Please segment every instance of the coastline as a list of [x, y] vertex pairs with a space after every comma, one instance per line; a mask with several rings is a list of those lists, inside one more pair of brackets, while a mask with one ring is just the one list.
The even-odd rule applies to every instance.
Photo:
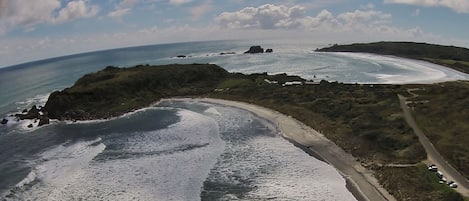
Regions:
[[302, 149], [310, 155], [331, 165], [343, 176], [346, 181], [346, 187], [358, 201], [394, 201], [397, 200], [382, 187], [374, 176], [372, 172], [363, 167], [354, 157], [347, 153], [320, 133], [308, 126], [291, 117], [270, 109], [247, 103], [219, 99], [205, 98], [184, 98], [180, 99], [176, 98], [168, 100], [178, 100], [203, 102], [219, 104], [243, 109], [251, 112], [275, 124], [285, 138], [290, 141], [296, 146]]

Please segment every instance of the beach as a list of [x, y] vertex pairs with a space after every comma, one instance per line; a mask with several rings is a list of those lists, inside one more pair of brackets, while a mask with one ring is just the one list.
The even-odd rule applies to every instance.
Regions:
[[373, 172], [368, 170], [359, 163], [351, 154], [347, 153], [319, 132], [297, 120], [291, 117], [270, 109], [248, 103], [225, 100], [206, 98], [190, 99], [190, 100], [224, 105], [243, 109], [249, 111], [262, 118], [272, 122], [276, 125], [284, 137], [294, 142], [294, 144], [305, 150], [315, 157], [328, 163], [337, 169], [346, 180], [349, 191], [360, 201], [365, 200], [377, 201], [382, 200], [392, 201], [397, 200], [384, 189], [373, 175]]

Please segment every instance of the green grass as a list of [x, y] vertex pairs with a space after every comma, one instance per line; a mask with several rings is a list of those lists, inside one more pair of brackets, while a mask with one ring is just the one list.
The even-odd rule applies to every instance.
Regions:
[[233, 78], [231, 79], [227, 79], [223, 81], [219, 84], [217, 88], [224, 89], [229, 89], [243, 87], [251, 86], [255, 83], [253, 81], [249, 79], [237, 78]]
[[467, 137], [469, 129], [469, 82], [449, 82], [432, 85], [424, 85], [414, 86], [425, 90], [414, 91], [420, 96], [414, 100], [424, 100], [429, 102], [420, 103], [411, 105], [414, 109], [413, 114], [416, 118], [417, 122], [441, 154], [457, 169], [466, 177], [469, 177], [469, 137]]
[[377, 169], [375, 175], [380, 182], [397, 200], [426, 201], [464, 201], [463, 197], [445, 184], [439, 184], [439, 178], [432, 172], [428, 171], [425, 164], [419, 164], [418, 166], [412, 167], [382, 167]]

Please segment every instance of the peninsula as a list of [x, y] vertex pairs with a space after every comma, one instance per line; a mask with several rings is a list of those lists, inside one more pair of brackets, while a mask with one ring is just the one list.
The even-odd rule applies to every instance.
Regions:
[[399, 57], [421, 60], [445, 66], [465, 73], [469, 73], [469, 49], [460, 47], [439, 45], [423, 43], [407, 42], [376, 42], [374, 43], [358, 43], [346, 45], [339, 45], [335, 44], [329, 47], [318, 49], [315, 51], [320, 52], [357, 52], [378, 54], [385, 55], [391, 55]]

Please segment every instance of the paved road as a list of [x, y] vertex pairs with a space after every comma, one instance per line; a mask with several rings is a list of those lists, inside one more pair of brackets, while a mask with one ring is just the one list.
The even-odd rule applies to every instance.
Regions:
[[408, 124], [414, 131], [414, 132], [418, 137], [420, 142], [424, 148], [427, 154], [427, 159], [429, 163], [437, 165], [438, 168], [444, 175], [449, 181], [454, 181], [459, 185], [455, 190], [460, 193], [465, 197], [469, 197], [469, 181], [464, 177], [446, 161], [436, 149], [431, 142], [426, 136], [422, 130], [420, 129], [415, 120], [411, 114], [410, 110], [406, 103], [406, 99], [403, 95], [398, 95], [399, 97], [401, 107], [404, 113], [405, 120]]

